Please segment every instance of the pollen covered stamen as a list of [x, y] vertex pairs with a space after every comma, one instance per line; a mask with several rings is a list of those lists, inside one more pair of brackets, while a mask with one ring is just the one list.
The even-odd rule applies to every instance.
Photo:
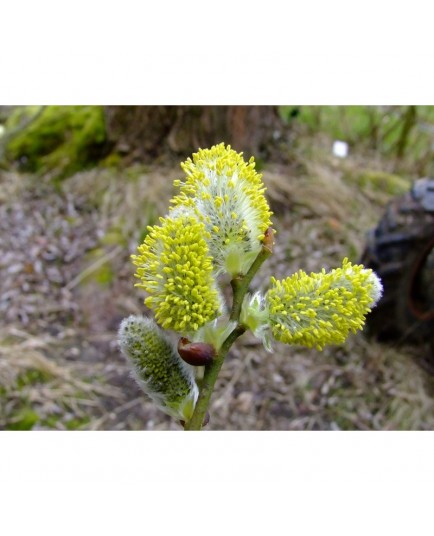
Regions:
[[353, 265], [345, 258], [342, 267], [326, 273], [324, 269], [319, 273], [307, 274], [301, 271], [281, 281], [271, 278], [271, 287], [266, 297], [273, 336], [279, 341], [290, 344], [298, 344], [321, 349], [327, 344], [338, 344], [344, 342], [350, 332], [355, 332], [363, 327], [366, 315], [381, 297], [382, 288], [381, 283], [375, 274], [361, 265]]
[[206, 241], [208, 234], [203, 224], [193, 216], [182, 215], [176, 218], [160, 218], [161, 225], [148, 228], [149, 232], [143, 244], [137, 248], [140, 255], [132, 255], [133, 262], [137, 267], [135, 276], [141, 281], [136, 286], [143, 288], [150, 294], [145, 300], [145, 304], [155, 311], [156, 319], [162, 327], [184, 333], [196, 331], [203, 325], [216, 317], [220, 310], [220, 299], [212, 273], [213, 268]]
[[185, 182], [175, 181], [175, 186], [180, 187], [180, 193], [171, 201], [177, 207], [189, 207], [205, 225], [209, 235], [207, 239], [216, 270], [221, 271], [225, 270], [233, 274], [240, 272], [245, 273], [260, 250], [265, 231], [271, 224], [270, 218], [272, 214], [264, 195], [265, 189], [260, 176], [255, 170], [255, 163], [252, 157], [248, 163], [243, 160], [242, 153], [238, 153], [222, 143], [209, 149], [200, 150], [181, 165], [187, 177]]

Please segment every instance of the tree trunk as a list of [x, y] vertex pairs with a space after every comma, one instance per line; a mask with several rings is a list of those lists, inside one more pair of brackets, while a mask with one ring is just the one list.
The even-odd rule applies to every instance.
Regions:
[[286, 127], [278, 115], [277, 107], [273, 106], [106, 106], [105, 111], [106, 124], [109, 141], [118, 152], [129, 155], [134, 160], [149, 161], [164, 155], [170, 154], [184, 157], [198, 150], [222, 142], [231, 145], [235, 150], [244, 152], [245, 157], [272, 158], [276, 153], [276, 145], [284, 136]]

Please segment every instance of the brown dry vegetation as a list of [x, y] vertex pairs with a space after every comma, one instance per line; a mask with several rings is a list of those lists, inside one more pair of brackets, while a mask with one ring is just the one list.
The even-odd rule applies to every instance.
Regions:
[[[133, 167], [126, 169], [97, 169], [76, 174], [55, 188], [48, 177], [42, 179], [0, 171], [0, 314], [4, 320], [0, 333], [0, 429], [181, 430], [181, 426], [157, 410], [136, 386], [117, 347], [116, 333], [120, 320], [129, 314], [147, 314], [141, 293], [134, 289], [133, 266], [128, 259], [150, 224], [166, 212], [174, 178], [180, 176], [179, 167]], [[254, 338], [246, 335], [238, 341], [225, 362], [214, 393], [208, 430], [434, 430], [434, 381], [416, 362], [425, 349], [376, 344], [358, 333], [341, 346], [326, 348], [323, 352], [275, 344], [274, 353], [266, 353]], [[255, 288], [265, 285], [270, 273], [282, 277], [302, 268], [307, 272], [338, 266], [345, 255], [356, 262], [363, 248], [366, 231], [375, 225], [386, 204], [396, 191], [411, 184], [386, 175], [379, 181], [360, 181], [361, 173], [370, 170], [388, 171], [386, 163], [355, 155], [343, 160], [331, 157], [329, 141], [317, 136], [312, 149], [301, 143], [293, 149], [293, 166], [265, 166], [263, 172], [277, 232], [275, 252], [252, 283]]]

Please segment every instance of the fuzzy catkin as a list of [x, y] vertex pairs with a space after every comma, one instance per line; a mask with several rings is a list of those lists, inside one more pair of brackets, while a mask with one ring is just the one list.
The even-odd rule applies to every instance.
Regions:
[[186, 421], [190, 420], [198, 395], [198, 390], [192, 369], [181, 358], [169, 339], [153, 320], [145, 317], [132, 315], [123, 320], [119, 329], [119, 340], [121, 351], [132, 366], [135, 378], [142, 389], [158, 406], [162, 410], [173, 417]]

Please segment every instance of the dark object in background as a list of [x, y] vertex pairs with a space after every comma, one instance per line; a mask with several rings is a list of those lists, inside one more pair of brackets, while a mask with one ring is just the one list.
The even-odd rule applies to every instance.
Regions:
[[[376, 228], [369, 232], [366, 247], [361, 259], [362, 263], [376, 272], [382, 280], [384, 287], [384, 294], [377, 306], [367, 317], [367, 333], [377, 337], [379, 341], [396, 341], [410, 343], [428, 343], [434, 350], [434, 179], [423, 178], [416, 181], [410, 192], [393, 200], [388, 206], [384, 215]], [[434, 372], [434, 351], [428, 359]]]

